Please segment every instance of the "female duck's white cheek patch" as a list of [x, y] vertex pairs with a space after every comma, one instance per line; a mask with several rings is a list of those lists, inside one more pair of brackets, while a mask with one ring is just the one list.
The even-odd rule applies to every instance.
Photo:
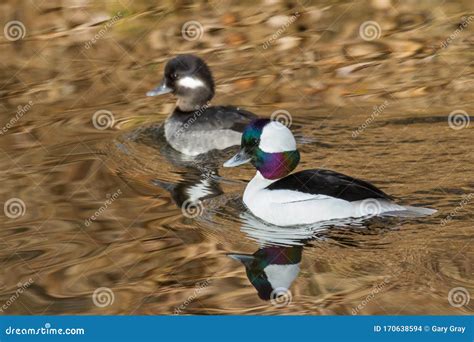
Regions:
[[201, 87], [204, 87], [205, 85], [201, 80], [194, 77], [188, 76], [185, 77], [180, 79], [177, 82], [179, 86], [180, 86], [193, 89]]
[[262, 151], [269, 153], [274, 153], [290, 151], [295, 151], [297, 148], [295, 139], [293, 135], [289, 129], [281, 123], [275, 121], [268, 124], [264, 127], [260, 138], [260, 142], [259, 146]]

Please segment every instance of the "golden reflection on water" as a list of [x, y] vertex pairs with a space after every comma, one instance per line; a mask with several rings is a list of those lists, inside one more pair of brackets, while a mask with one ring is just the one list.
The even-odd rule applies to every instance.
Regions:
[[[126, 7], [117, 0], [99, 6], [86, 0], [17, 5], [12, 1], [1, 5], [2, 26], [15, 19], [25, 25], [25, 38], [16, 40], [0, 37], [2, 51], [0, 101], [2, 132], [0, 150], [3, 204], [13, 198], [23, 201], [23, 213], [3, 217], [1, 230], [0, 307], [4, 314], [349, 314], [362, 303], [356, 314], [473, 314], [473, 301], [458, 307], [449, 303], [448, 291], [459, 286], [474, 295], [473, 279], [472, 218], [473, 167], [472, 130], [473, 96], [473, 11], [471, 1], [430, 1], [398, 3], [394, 1], [293, 3], [267, 0], [251, 6], [227, 0], [196, 3], [135, 1]], [[216, 103], [237, 104], [266, 117], [278, 109], [289, 111], [302, 153], [300, 169], [322, 167], [370, 180], [405, 203], [438, 208], [437, 216], [413, 220], [373, 220], [359, 227], [326, 229], [289, 233], [264, 233], [242, 216], [241, 192], [254, 171], [249, 167], [224, 171], [219, 167], [228, 153], [193, 163], [182, 159], [155, 137], [158, 125], [173, 108], [173, 98], [148, 98], [143, 95], [159, 81], [164, 62], [174, 54], [196, 52], [210, 64], [217, 82]], [[273, 241], [303, 244], [300, 271], [291, 286], [291, 304], [279, 307], [260, 299], [247, 278], [244, 266], [226, 255], [230, 253], [252, 254], [268, 245], [268, 234]], [[187, 198], [183, 194], [197, 183], [208, 191], [197, 217], [185, 217], [180, 207]], [[182, 24], [195, 20], [203, 26], [202, 36], [195, 40], [183, 39]], [[375, 21], [380, 29], [373, 40], [362, 39], [360, 28], [367, 21]], [[98, 130], [91, 121], [95, 112], [104, 111], [114, 119]], [[469, 113], [449, 126], [449, 113]]]

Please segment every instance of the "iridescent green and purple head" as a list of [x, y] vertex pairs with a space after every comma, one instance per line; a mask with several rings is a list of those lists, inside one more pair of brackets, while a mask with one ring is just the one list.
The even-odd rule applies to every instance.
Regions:
[[267, 179], [278, 179], [284, 177], [294, 170], [299, 163], [300, 157], [293, 134], [288, 128], [279, 122], [266, 119], [257, 119], [250, 123], [245, 129], [242, 136], [240, 151], [231, 159], [224, 163], [224, 167], [234, 167], [249, 162]]

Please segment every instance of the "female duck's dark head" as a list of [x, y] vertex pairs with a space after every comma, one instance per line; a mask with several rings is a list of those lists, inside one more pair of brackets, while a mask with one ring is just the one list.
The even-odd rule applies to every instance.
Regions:
[[242, 136], [240, 151], [231, 159], [224, 163], [224, 167], [232, 167], [251, 162], [260, 173], [267, 179], [278, 179], [284, 177], [293, 171], [299, 163], [300, 157], [293, 134], [288, 128], [279, 122], [266, 119], [257, 119], [249, 124], [245, 129]]
[[214, 81], [210, 70], [204, 61], [199, 57], [192, 55], [180, 55], [168, 61], [165, 67], [163, 80], [156, 88], [148, 92], [146, 96], [155, 96], [172, 93], [178, 98], [178, 108], [183, 111], [194, 111], [206, 105], [212, 98], [214, 94]]

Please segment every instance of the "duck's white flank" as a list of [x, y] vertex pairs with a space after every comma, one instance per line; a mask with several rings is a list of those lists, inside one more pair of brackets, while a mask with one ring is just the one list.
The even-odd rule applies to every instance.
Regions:
[[405, 207], [384, 199], [368, 199], [361, 201], [349, 201], [325, 195], [317, 195], [291, 190], [270, 190], [264, 189], [269, 185], [275, 181], [266, 179], [258, 171], [254, 178], [250, 181], [245, 190], [243, 197], [243, 202], [254, 215], [272, 224], [286, 226], [311, 223], [336, 219], [361, 217], [385, 214], [399, 216], [428, 215], [436, 212], [431, 209], [411, 207]]

